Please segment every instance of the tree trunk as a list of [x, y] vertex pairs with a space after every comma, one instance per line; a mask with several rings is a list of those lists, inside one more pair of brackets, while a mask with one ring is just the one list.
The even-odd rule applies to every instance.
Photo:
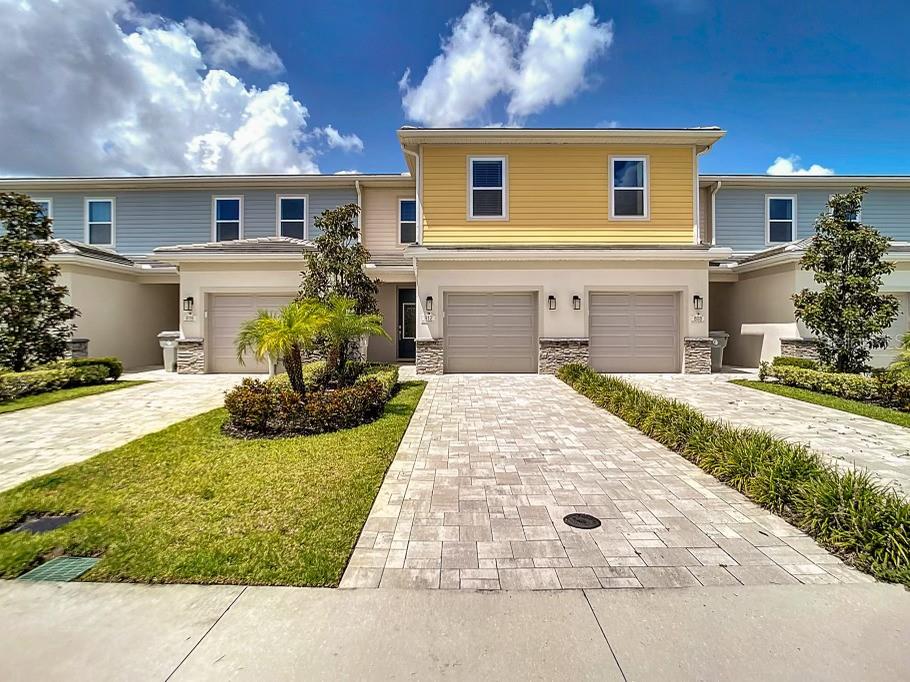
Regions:
[[303, 378], [303, 373], [301, 353], [300, 345], [294, 344], [291, 348], [289, 353], [282, 359], [284, 363], [292, 389], [303, 397], [306, 391], [306, 387]]

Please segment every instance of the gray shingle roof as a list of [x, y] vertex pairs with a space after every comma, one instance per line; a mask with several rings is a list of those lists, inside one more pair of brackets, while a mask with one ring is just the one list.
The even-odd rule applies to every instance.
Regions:
[[[814, 239], [814, 235], [794, 242], [773, 246], [740, 259], [737, 263], [742, 264], [758, 261], [781, 254], [794, 252], [801, 253], [805, 251]], [[892, 241], [889, 251], [891, 253], [905, 253], [910, 252], [910, 242], [896, 241]]]
[[155, 248], [153, 253], [171, 254], [176, 253], [245, 254], [292, 254], [315, 249], [313, 242], [289, 237], [270, 236], [266, 237], [214, 242], [168, 246]]
[[100, 247], [66, 239], [56, 239], [52, 240], [58, 245], [61, 254], [76, 255], [96, 260], [104, 261], [127, 266], [133, 266], [135, 261], [112, 250]]

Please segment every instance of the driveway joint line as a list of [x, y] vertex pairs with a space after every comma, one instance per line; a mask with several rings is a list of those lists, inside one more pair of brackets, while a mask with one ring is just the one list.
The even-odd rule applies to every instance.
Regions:
[[601, 623], [590, 601], [587, 591], [583, 589], [582, 592], [594, 618], [598, 626], [624, 681], [628, 679], [609, 640]]

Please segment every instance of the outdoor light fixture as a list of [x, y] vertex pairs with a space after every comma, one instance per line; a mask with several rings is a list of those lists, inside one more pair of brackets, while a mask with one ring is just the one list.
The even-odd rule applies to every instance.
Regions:
[[552, 311], [556, 310], [557, 305], [556, 302], [556, 297], [553, 295], [549, 295], [548, 298], [548, 308], [551, 312]]
[[194, 306], [194, 301], [193, 297], [187, 297], [183, 299], [183, 311], [187, 313], [192, 313]]
[[431, 296], [427, 296], [426, 299], [425, 308], [426, 312], [432, 312], [433, 308], [433, 297]]
[[573, 308], [576, 312], [577, 311], [581, 310], [581, 298], [577, 295], [573, 295]]
[[704, 299], [699, 295], [695, 295], [693, 298], [693, 306], [696, 311], [700, 311], [703, 309]]

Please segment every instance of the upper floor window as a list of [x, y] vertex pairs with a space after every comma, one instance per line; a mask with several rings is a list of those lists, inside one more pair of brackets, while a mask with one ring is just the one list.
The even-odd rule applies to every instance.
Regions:
[[240, 239], [242, 234], [242, 199], [238, 197], [214, 197], [214, 214], [213, 237], [214, 241], [227, 241]]
[[114, 218], [114, 199], [86, 199], [86, 215], [85, 242], [92, 245], [109, 246], [114, 246], [115, 223]]
[[766, 196], [766, 214], [767, 218], [766, 225], [766, 242], [770, 244], [796, 241], [796, 196]]
[[45, 217], [49, 219], [53, 219], [53, 207], [51, 199], [47, 199], [33, 198], [32, 201], [39, 207], [39, 211], [42, 217]]
[[417, 242], [417, 229], [416, 200], [412, 199], [399, 199], [399, 244], [411, 244]]
[[609, 160], [611, 165], [610, 180], [611, 186], [610, 209], [610, 217], [614, 219], [640, 219], [647, 218], [649, 210], [648, 175], [647, 157], [613, 157]]
[[469, 219], [507, 219], [507, 178], [506, 159], [502, 157], [474, 157], [469, 159]]
[[306, 239], [307, 229], [307, 196], [281, 196], [278, 200], [279, 204], [278, 209], [279, 221], [278, 232], [279, 236], [289, 237], [299, 239]]

